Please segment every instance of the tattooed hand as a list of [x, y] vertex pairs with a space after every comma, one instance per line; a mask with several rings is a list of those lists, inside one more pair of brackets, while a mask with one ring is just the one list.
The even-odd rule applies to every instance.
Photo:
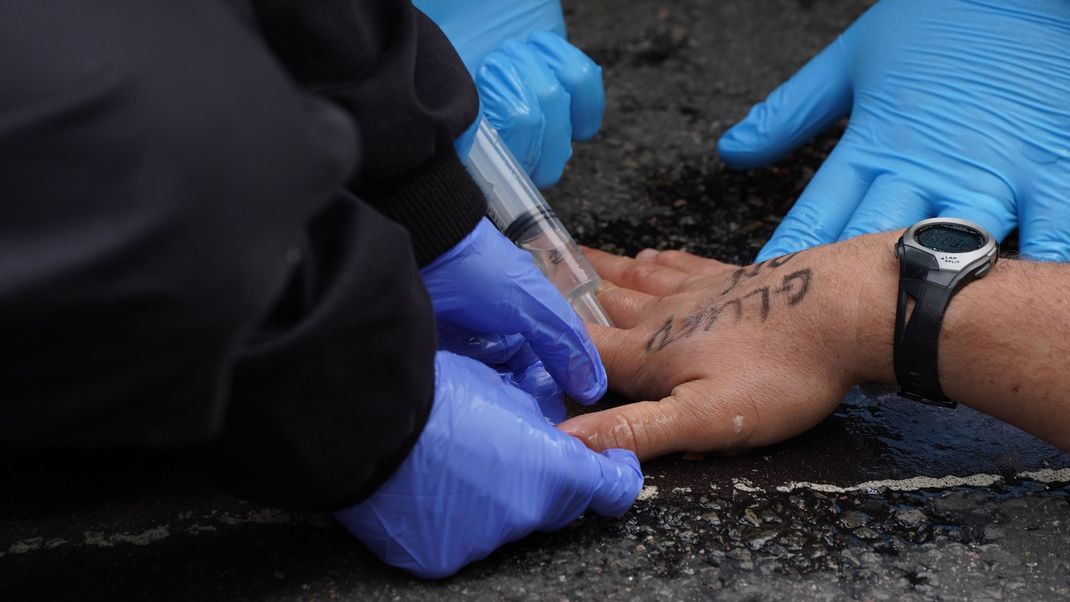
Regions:
[[[857, 376], [850, 370], [854, 333], [843, 313], [852, 307], [862, 284], [829, 258], [828, 246], [741, 268], [678, 251], [643, 251], [634, 260], [594, 250], [584, 251], [608, 284], [599, 298], [619, 328], [589, 327], [609, 373], [610, 388], [630, 398], [644, 401], [571, 419], [559, 427], [598, 450], [619, 447], [635, 450], [641, 459], [676, 451], [734, 450], [771, 444], [806, 430], [831, 413]], [[841, 247], [836, 258], [848, 256]]]

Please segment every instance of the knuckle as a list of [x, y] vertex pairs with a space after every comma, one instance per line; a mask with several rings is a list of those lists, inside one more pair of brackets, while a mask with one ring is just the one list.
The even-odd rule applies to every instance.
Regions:
[[622, 273], [622, 277], [626, 282], [633, 283], [645, 282], [649, 280], [653, 279], [658, 270], [656, 266], [646, 264], [639, 262], [634, 262], [627, 266]]
[[689, 258], [689, 254], [679, 250], [666, 250], [659, 253], [659, 258], [672, 262], [677, 262]]

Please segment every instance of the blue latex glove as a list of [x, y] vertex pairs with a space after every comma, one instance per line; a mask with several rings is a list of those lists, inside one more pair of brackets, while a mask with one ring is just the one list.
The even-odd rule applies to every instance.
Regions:
[[600, 127], [605, 105], [605, 99], [600, 66], [565, 40], [565, 27], [559, 0], [418, 0], [414, 3], [440, 26], [457, 49], [476, 82], [484, 114], [538, 186], [547, 187], [558, 181], [572, 152], [571, 141], [592, 139]]
[[503, 366], [514, 375], [516, 383], [554, 407], [546, 407], [546, 415], [556, 421], [565, 415], [563, 405], [545, 390], [545, 379], [538, 376], [539, 360], [557, 385], [580, 403], [589, 404], [598, 400], [606, 391], [607, 379], [603, 365], [582, 321], [563, 297], [537, 268], [529, 254], [519, 249], [499, 232], [486, 218], [464, 240], [420, 271], [431, 298], [439, 330], [440, 348], [478, 359], [492, 366]]
[[760, 260], [863, 233], [896, 229], [933, 215], [973, 219], [1001, 240], [1018, 224], [1022, 254], [1039, 258], [1070, 259], [1070, 4], [1064, 0], [882, 0], [719, 140], [720, 157], [731, 167], [748, 168], [773, 162], [844, 116], [851, 116], [845, 135], [761, 253]]
[[394, 475], [368, 500], [334, 516], [385, 562], [429, 579], [450, 575], [468, 563], [486, 556], [504, 543], [516, 540], [536, 530], [547, 531], [562, 528], [588, 510], [604, 516], [619, 516], [629, 508], [643, 485], [638, 459], [628, 450], [609, 450], [604, 454], [592, 452], [578, 440], [546, 424], [533, 398], [502, 381], [496, 373], [481, 363], [441, 351], [436, 358], [436, 393], [430, 417], [415, 447]]

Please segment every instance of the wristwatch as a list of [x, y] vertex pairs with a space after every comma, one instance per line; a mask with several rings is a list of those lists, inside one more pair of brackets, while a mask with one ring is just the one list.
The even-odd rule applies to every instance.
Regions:
[[956, 403], [947, 398], [940, 386], [938, 368], [938, 343], [943, 318], [951, 298], [967, 284], [987, 274], [998, 261], [998, 244], [986, 230], [967, 220], [948, 218], [935, 218], [921, 221], [909, 228], [897, 242], [895, 251], [900, 263], [900, 276], [894, 340], [894, 367], [900, 396], [924, 403], [954, 408]]

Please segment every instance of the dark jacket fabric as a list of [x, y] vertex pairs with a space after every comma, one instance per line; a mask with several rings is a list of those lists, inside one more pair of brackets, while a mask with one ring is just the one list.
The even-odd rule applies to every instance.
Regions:
[[134, 0], [13, 0], [0, 7], [0, 74], [0, 355], [0, 444], [7, 459], [94, 454], [114, 458], [114, 450], [194, 450], [236, 491], [258, 501], [300, 507], [342, 507], [368, 496], [397, 467], [419, 435], [433, 397], [434, 322], [417, 268], [463, 239], [484, 213], [483, 199], [451, 148], [476, 115], [477, 101], [470, 79], [443, 35], [407, 2], [391, 0], [188, 0], [177, 2]]

